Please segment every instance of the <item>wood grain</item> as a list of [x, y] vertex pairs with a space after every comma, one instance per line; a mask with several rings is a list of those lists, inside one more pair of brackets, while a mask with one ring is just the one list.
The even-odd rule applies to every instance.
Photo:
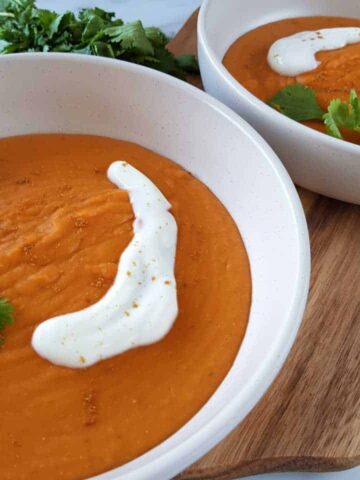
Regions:
[[[199, 461], [179, 476], [180, 480], [201, 479], [228, 479], [265, 472], [298, 470], [317, 471], [326, 471], [349, 468], [360, 464], [360, 248], [360, 207], [329, 199], [299, 188], [299, 193], [306, 213], [310, 234], [312, 253], [312, 273], [310, 295], [305, 317], [296, 342], [284, 367], [275, 382], [262, 400], [246, 419], [220, 444]], [[175, 53], [196, 52], [196, 25], [197, 11], [171, 43], [171, 48]], [[192, 83], [201, 87], [199, 79], [191, 78]]]

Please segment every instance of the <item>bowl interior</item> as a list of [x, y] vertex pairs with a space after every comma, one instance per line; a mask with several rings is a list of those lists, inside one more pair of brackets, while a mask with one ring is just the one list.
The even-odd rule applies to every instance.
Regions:
[[359, 3], [355, 0], [304, 0], [300, 1], [284, 0], [272, 0], [270, 5], [268, 0], [253, 0], [247, 4], [245, 9], [243, 2], [235, 0], [224, 0], [220, 3], [215, 0], [206, 0], [203, 6], [203, 10], [206, 17], [204, 23], [206, 27], [207, 39], [208, 44], [219, 59], [221, 60], [232, 43], [241, 35], [259, 26], [282, 19], [306, 16], [315, 16], [319, 15], [326, 16], [359, 17]]
[[263, 394], [279, 370], [295, 337], [302, 316], [307, 294], [309, 275], [309, 251], [307, 230], [302, 209], [295, 190], [279, 160], [255, 131], [228, 109], [198, 90], [182, 82], [144, 68], [117, 61], [73, 55], [53, 54], [19, 54], [0, 58], [0, 136], [51, 132], [96, 134], [136, 142], [174, 160], [207, 184], [231, 213], [243, 236], [250, 259], [253, 282], [253, 300], [247, 334], [233, 367], [216, 393], [194, 418], [168, 440], [141, 457], [120, 468], [96, 477], [100, 480], [120, 478], [170, 478], [202, 455], [229, 432], [249, 411]]

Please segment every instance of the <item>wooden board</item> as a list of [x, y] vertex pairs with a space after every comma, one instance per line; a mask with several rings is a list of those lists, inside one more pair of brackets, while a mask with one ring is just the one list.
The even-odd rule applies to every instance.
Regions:
[[[179, 476], [180, 480], [201, 479], [230, 479], [257, 473], [298, 470], [325, 471], [348, 468], [360, 464], [360, 207], [329, 199], [299, 188], [299, 193], [305, 210], [310, 233], [312, 253], [312, 274], [310, 295], [304, 320], [295, 344], [282, 371], [263, 399], [245, 420], [226, 439], [203, 458]], [[176, 53], [196, 52], [196, 12], [171, 43], [171, 49]], [[201, 86], [198, 78], [191, 78], [192, 83]]]

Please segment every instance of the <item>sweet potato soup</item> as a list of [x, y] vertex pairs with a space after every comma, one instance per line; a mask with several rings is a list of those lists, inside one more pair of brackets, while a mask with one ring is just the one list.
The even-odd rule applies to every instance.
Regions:
[[[4, 330], [4, 344], [0, 351], [0, 405], [1, 417], [0, 440], [1, 449], [0, 480], [69, 480], [82, 479], [109, 470], [133, 459], [163, 441], [192, 417], [212, 395], [231, 367], [245, 332], [250, 307], [251, 285], [248, 258], [237, 227], [221, 203], [201, 182], [167, 159], [134, 144], [102, 137], [69, 135], [35, 135], [0, 139], [0, 189], [2, 198], [0, 240], [0, 297], [6, 297], [15, 306], [15, 322]], [[112, 285], [121, 253], [132, 238], [134, 214], [127, 195], [106, 178], [107, 166], [119, 159], [125, 160], [149, 177], [169, 200], [178, 226], [176, 269], [179, 314], [169, 334], [158, 343], [131, 350], [83, 369], [59, 367], [38, 356], [30, 344], [34, 328], [41, 322], [54, 316], [80, 310], [98, 301]]]
[[[267, 56], [270, 47], [275, 41], [299, 32], [314, 31], [327, 28], [348, 27], [360, 27], [360, 20], [352, 18], [317, 16], [315, 17], [304, 17], [281, 20], [261, 26], [243, 35], [230, 47], [223, 60], [224, 65], [237, 80], [252, 93], [260, 99], [266, 102], [285, 86], [297, 82], [313, 88], [316, 93], [317, 99], [321, 107], [326, 110], [331, 100], [337, 98], [348, 101], [350, 89], [359, 89], [360, 81], [360, 43], [353, 44], [339, 49], [318, 52], [315, 57], [322, 63], [316, 69], [294, 77], [280, 75], [269, 66]], [[360, 133], [344, 131], [344, 138], [354, 143], [360, 144]], [[307, 125], [320, 131], [325, 131], [324, 125], [317, 121], [308, 121]]]

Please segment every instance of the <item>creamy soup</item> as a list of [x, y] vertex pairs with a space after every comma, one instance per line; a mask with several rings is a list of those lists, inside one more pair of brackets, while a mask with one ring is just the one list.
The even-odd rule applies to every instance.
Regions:
[[[0, 221], [0, 297], [6, 297], [15, 306], [15, 322], [4, 330], [4, 344], [0, 351], [0, 404], [1, 418], [0, 441], [1, 449], [0, 476], [1, 480], [72, 480], [85, 478], [109, 470], [133, 459], [160, 443], [190, 419], [212, 395], [231, 367], [244, 335], [248, 319], [251, 295], [251, 282], [248, 258], [237, 227], [221, 203], [199, 180], [171, 161], [134, 144], [102, 137], [69, 135], [33, 135], [0, 139], [0, 187], [2, 199]], [[127, 194], [108, 180], [106, 173], [110, 163], [122, 159], [144, 174], [156, 185], [171, 204], [178, 229], [175, 272], [179, 313], [170, 332], [159, 342], [131, 350], [82, 369], [57, 366], [37, 354], [30, 344], [34, 329], [46, 319], [80, 310], [99, 301], [112, 285], [118, 268], [119, 257], [132, 239], [134, 214]]]
[[[275, 41], [300, 32], [315, 31], [322, 29], [345, 27], [360, 27], [360, 19], [318, 16], [287, 19], [267, 24], [248, 32], [235, 41], [226, 54], [223, 61], [224, 65], [237, 80], [252, 93], [260, 99], [266, 102], [285, 86], [297, 82], [310, 87], [315, 90], [318, 102], [325, 111], [331, 100], [337, 98], [348, 101], [350, 89], [357, 89], [360, 95], [360, 42], [336, 49], [317, 53], [316, 57], [320, 64], [316, 69], [294, 76], [281, 75], [271, 68], [267, 59], [269, 50]], [[344, 131], [344, 138], [360, 145], [360, 133]], [[319, 121], [309, 121], [307, 125], [320, 131], [326, 131], [323, 123]]]

